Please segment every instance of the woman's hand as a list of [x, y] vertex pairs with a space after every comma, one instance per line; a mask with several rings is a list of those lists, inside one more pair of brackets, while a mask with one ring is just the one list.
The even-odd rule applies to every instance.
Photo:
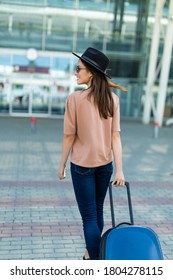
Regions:
[[73, 143], [75, 139], [75, 135], [64, 135], [62, 145], [62, 154], [59, 169], [58, 167], [57, 176], [58, 176], [60, 180], [64, 179], [66, 174], [65, 175], [66, 171], [66, 164], [68, 157], [73, 145]]
[[62, 165], [62, 167], [60, 164], [59, 170], [58, 168], [57, 174], [60, 180], [65, 179], [66, 175], [66, 166]]
[[121, 186], [125, 186], [125, 181], [123, 172], [116, 172], [115, 177], [115, 178], [112, 183], [112, 185]]

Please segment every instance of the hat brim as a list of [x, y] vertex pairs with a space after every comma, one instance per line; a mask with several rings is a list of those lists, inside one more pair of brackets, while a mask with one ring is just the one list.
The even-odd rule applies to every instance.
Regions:
[[112, 78], [108, 75], [98, 67], [96, 66], [98, 65], [96, 65], [86, 58], [80, 56], [75, 53], [72, 52], [72, 54], [76, 56], [77, 57], [90, 65], [96, 69], [110, 79]]

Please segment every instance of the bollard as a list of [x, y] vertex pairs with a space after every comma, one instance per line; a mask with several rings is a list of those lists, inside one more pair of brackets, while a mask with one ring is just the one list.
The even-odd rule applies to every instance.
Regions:
[[36, 133], [36, 127], [37, 119], [34, 117], [32, 117], [31, 120], [31, 131], [32, 133]]
[[156, 120], [154, 123], [154, 138], [157, 139], [158, 137], [159, 128], [159, 124]]

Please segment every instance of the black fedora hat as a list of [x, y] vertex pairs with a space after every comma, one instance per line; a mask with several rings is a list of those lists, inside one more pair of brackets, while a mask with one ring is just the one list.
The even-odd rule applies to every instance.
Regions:
[[111, 79], [111, 77], [106, 74], [106, 69], [109, 63], [109, 60], [107, 56], [100, 51], [94, 48], [89, 47], [89, 48], [86, 49], [84, 53], [80, 56], [75, 53], [72, 52], [72, 54], [73, 54], [82, 60], [90, 65], [95, 68], [106, 76]]

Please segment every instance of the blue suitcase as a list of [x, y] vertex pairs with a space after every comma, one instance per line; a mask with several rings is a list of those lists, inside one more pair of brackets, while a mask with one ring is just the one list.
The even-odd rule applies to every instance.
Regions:
[[134, 225], [133, 213], [129, 183], [127, 181], [125, 184], [127, 192], [129, 211], [130, 219], [130, 223], [126, 222], [115, 225], [115, 221], [113, 201], [112, 188], [112, 184], [110, 181], [109, 188], [109, 193], [111, 213], [112, 223], [112, 228], [109, 229], [103, 234], [100, 245], [100, 254], [99, 258], [102, 260], [163, 260], [163, 255], [160, 244], [159, 240], [156, 234], [151, 228], [143, 226]]

